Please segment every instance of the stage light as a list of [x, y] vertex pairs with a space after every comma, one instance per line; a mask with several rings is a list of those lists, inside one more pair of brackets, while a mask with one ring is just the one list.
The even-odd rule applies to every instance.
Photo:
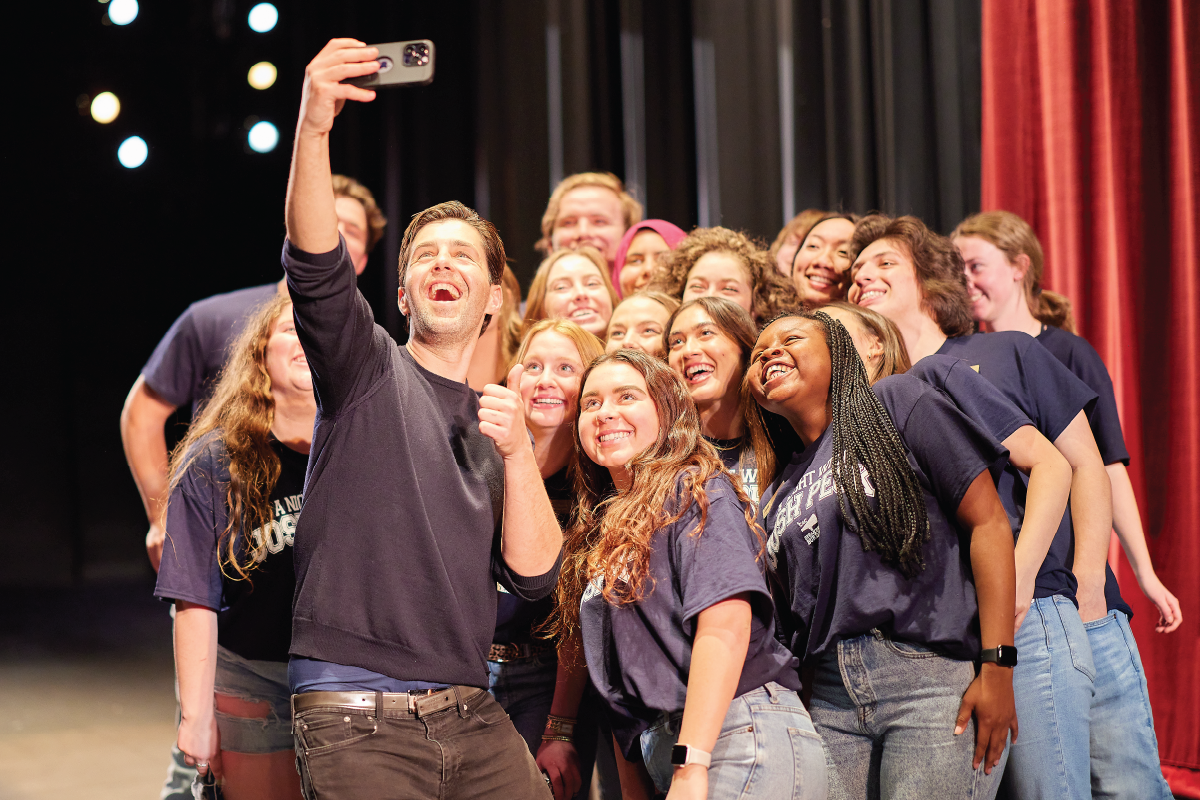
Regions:
[[274, 5], [265, 2], [257, 4], [251, 8], [248, 17], [249, 27], [256, 32], [261, 33], [269, 32], [276, 26], [278, 19], [278, 11]]
[[134, 21], [138, 15], [139, 9], [137, 0], [112, 0], [108, 5], [108, 16], [112, 23], [119, 26], [127, 25]]
[[148, 148], [145, 140], [138, 136], [131, 136], [124, 140], [118, 148], [118, 159], [122, 166], [131, 169], [141, 166], [145, 161], [148, 155]]
[[275, 82], [277, 78], [277, 70], [275, 66], [269, 62], [264, 61], [256, 64], [251, 67], [248, 74], [248, 82], [254, 88], [260, 90], [264, 90], [272, 86]]
[[112, 92], [102, 92], [91, 101], [90, 112], [93, 119], [102, 124], [107, 124], [116, 119], [120, 112], [120, 101]]
[[259, 153], [266, 153], [271, 151], [277, 146], [279, 139], [279, 132], [275, 125], [266, 121], [259, 121], [250, 128], [247, 139], [250, 148]]

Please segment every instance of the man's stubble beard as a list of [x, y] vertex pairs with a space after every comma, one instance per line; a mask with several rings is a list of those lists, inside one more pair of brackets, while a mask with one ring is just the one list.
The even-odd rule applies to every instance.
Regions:
[[482, 300], [470, 304], [464, 312], [452, 318], [444, 318], [425, 313], [423, 298], [416, 302], [412, 302], [413, 295], [409, 294], [409, 320], [410, 336], [423, 344], [441, 349], [454, 348], [462, 349], [479, 337], [486, 311], [488, 295], [484, 294]]

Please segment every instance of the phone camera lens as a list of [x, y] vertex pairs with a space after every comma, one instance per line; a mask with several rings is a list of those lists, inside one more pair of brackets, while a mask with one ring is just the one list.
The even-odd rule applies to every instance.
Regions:
[[407, 67], [414, 67], [427, 66], [430, 61], [430, 51], [428, 45], [424, 43], [416, 43], [405, 46], [403, 54], [403, 64]]
[[380, 56], [377, 60], [379, 64], [379, 68], [377, 74], [385, 73], [391, 70], [394, 65], [393, 60], [389, 57], [385, 56]]

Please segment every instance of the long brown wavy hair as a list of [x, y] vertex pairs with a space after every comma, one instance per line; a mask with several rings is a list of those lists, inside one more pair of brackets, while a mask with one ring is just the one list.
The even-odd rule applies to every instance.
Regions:
[[696, 228], [673, 250], [665, 254], [647, 288], [682, 299], [688, 275], [700, 258], [710, 252], [727, 253], [741, 261], [746, 270], [751, 286], [751, 315], [757, 326], [785, 311], [799, 307], [801, 302], [790, 280], [781, 275], [763, 247], [743, 233], [722, 227]]
[[[581, 390], [594, 370], [605, 364], [626, 364], [643, 376], [659, 417], [657, 441], [629, 462], [632, 481], [629, 490], [617, 493], [608, 470], [593, 463], [583, 451], [579, 435], [578, 411], [574, 427], [575, 457], [571, 469], [576, 498], [573, 517], [564, 537], [564, 555], [556, 592], [556, 607], [546, 626], [549, 634], [567, 637], [577, 628], [583, 590], [592, 579], [602, 575], [604, 601], [617, 605], [636, 603], [653, 590], [653, 580], [648, 576], [652, 538], [658, 530], [680, 519], [694, 503], [699, 507], [700, 520], [690, 535], [701, 536], [706, 523], [709, 504], [704, 484], [714, 475], [726, 472], [715, 448], [702, 437], [698, 413], [682, 380], [662, 362], [636, 350], [624, 349], [598, 357], [583, 374]], [[736, 479], [731, 481], [748, 523], [762, 544], [763, 537], [752, 505]], [[679, 500], [673, 513], [665, 510], [669, 500]]]
[[222, 573], [232, 579], [247, 579], [265, 550], [266, 538], [256, 545], [247, 537], [236, 534], [270, 526], [275, 518], [269, 497], [280, 475], [280, 461], [269, 442], [275, 407], [266, 361], [266, 350], [273, 329], [280, 316], [291, 311], [292, 302], [287, 295], [277, 295], [257, 311], [236, 341], [212, 397], [203, 407], [184, 438], [172, 452], [169, 469], [169, 491], [174, 490], [188, 469], [203, 451], [205, 443], [216, 436], [226, 450], [230, 479], [225, 489], [228, 517], [227, 526], [218, 535], [218, 555]]
[[1026, 302], [1033, 316], [1042, 323], [1076, 333], [1071, 301], [1063, 295], [1043, 288], [1041, 284], [1044, 270], [1043, 249], [1031, 226], [1019, 216], [1011, 212], [998, 210], [975, 214], [960, 222], [950, 235], [951, 240], [961, 237], [977, 237], [989, 242], [1002, 252], [1010, 263], [1015, 263], [1022, 254], [1030, 261], [1021, 284]]

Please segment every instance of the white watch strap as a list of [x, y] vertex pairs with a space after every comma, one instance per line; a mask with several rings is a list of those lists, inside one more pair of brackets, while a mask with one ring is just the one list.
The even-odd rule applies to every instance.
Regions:
[[687, 755], [684, 766], [697, 764], [709, 769], [711, 763], [711, 753], [699, 749], [689, 745], [687, 748]]

